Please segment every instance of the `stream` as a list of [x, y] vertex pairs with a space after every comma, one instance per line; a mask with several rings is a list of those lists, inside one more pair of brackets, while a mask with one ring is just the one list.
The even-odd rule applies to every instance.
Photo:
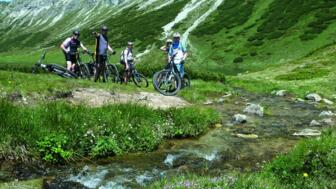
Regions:
[[[136, 188], [143, 187], [163, 177], [176, 175], [185, 172], [199, 173], [213, 175], [225, 174], [234, 171], [242, 172], [259, 170], [262, 164], [272, 159], [277, 155], [289, 151], [302, 137], [294, 137], [293, 133], [308, 128], [311, 121], [318, 118], [322, 110], [309, 103], [303, 102], [296, 102], [290, 97], [279, 97], [251, 94], [244, 92], [240, 92], [240, 94], [229, 97], [222, 102], [215, 102], [209, 106], [218, 110], [222, 115], [222, 126], [218, 126], [201, 137], [197, 139], [188, 139], [170, 140], [161, 145], [156, 151], [148, 153], [139, 153], [106, 159], [91, 163], [85, 162], [73, 166], [60, 169], [44, 168], [43, 172], [47, 177], [35, 174], [28, 179], [45, 179], [45, 181], [51, 183], [49, 188], [81, 188], [97, 188], [101, 189], [110, 188]], [[247, 103], [259, 104], [265, 108], [265, 113], [263, 117], [248, 115], [248, 120], [246, 124], [234, 125], [231, 122], [232, 116], [239, 113], [242, 114]], [[252, 133], [254, 137], [237, 137], [237, 135], [250, 136]], [[62, 182], [67, 184], [62, 187]], [[320, 130], [320, 128], [311, 128], [316, 129]]]

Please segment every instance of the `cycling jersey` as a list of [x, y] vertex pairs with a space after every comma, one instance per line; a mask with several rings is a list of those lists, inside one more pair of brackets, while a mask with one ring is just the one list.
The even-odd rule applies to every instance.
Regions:
[[101, 34], [99, 34], [96, 39], [96, 54], [98, 55], [107, 56], [108, 48], [108, 40], [107, 36], [105, 36]]
[[79, 46], [80, 48], [81, 42], [79, 40], [72, 37], [70, 37], [66, 39], [63, 43], [64, 48], [68, 51], [69, 54], [76, 54], [76, 51], [77, 53]]
[[126, 61], [130, 63], [133, 62], [134, 58], [133, 60], [133, 53], [132, 49], [126, 48], [123, 52], [122, 50], [121, 56], [121, 60], [122, 62], [126, 62]]
[[169, 51], [169, 56], [174, 56], [175, 54], [174, 63], [177, 64], [181, 64], [183, 60], [184, 55], [187, 51], [185, 47], [179, 42], [177, 43], [173, 43], [170, 48]]

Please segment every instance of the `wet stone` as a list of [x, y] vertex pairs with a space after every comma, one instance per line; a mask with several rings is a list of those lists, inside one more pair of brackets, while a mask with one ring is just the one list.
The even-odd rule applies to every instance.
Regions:
[[328, 105], [333, 105], [335, 103], [333, 102], [332, 101], [327, 99], [323, 99], [323, 102]]
[[295, 136], [320, 136], [321, 134], [321, 132], [317, 130], [309, 129], [304, 129], [301, 131], [297, 132], [292, 135]]
[[336, 115], [331, 111], [324, 111], [320, 113], [319, 117], [332, 117]]
[[321, 96], [315, 93], [311, 93], [313, 94], [308, 94], [306, 97], [307, 100], [314, 102], [318, 102], [322, 101], [322, 100]]
[[321, 123], [315, 120], [313, 120], [310, 124], [311, 127], [317, 127], [321, 126]]
[[326, 126], [330, 126], [334, 125], [334, 121], [330, 118], [326, 118], [322, 120], [321, 119], [322, 124]]
[[254, 134], [237, 134], [233, 135], [239, 138], [250, 139], [257, 139], [258, 137], [258, 135]]
[[233, 124], [242, 124], [247, 122], [247, 116], [242, 114], [237, 114], [233, 116], [232, 121]]
[[263, 117], [264, 113], [264, 108], [262, 106], [254, 104], [248, 104], [244, 111], [244, 113], [255, 115], [257, 115], [261, 117]]
[[79, 183], [71, 181], [65, 181], [62, 179], [54, 179], [50, 180], [46, 179], [44, 180], [43, 181], [43, 189], [88, 189], [88, 187], [86, 187], [83, 185]]

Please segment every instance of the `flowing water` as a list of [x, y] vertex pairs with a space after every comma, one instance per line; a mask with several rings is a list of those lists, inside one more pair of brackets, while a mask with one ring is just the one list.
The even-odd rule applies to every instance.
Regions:
[[[82, 163], [71, 168], [67, 168], [57, 171], [50, 169], [48, 174], [56, 176], [57, 183], [67, 182], [74, 183], [78, 183], [88, 188], [134, 188], [143, 186], [163, 177], [176, 175], [182, 172], [190, 172], [215, 175], [233, 171], [251, 171], [258, 170], [263, 162], [270, 160], [278, 154], [286, 152], [295, 145], [300, 138], [291, 136], [293, 133], [309, 127], [311, 120], [316, 119], [321, 111], [313, 105], [301, 102], [295, 102], [289, 97], [256, 96], [255, 94], [248, 94], [244, 92], [240, 95], [231, 97], [222, 103], [215, 103], [211, 105], [221, 113], [223, 118], [222, 127], [213, 129], [203, 136], [197, 139], [170, 140], [161, 145], [157, 151], [149, 153], [141, 153], [133, 154], [107, 159], [93, 163]], [[234, 114], [242, 113], [247, 103], [261, 104], [265, 109], [265, 113], [264, 117], [252, 116], [250, 115], [247, 123], [240, 125], [235, 125], [231, 124], [231, 119]], [[253, 134], [254, 138], [239, 138], [236, 134], [242, 134], [246, 136]]]

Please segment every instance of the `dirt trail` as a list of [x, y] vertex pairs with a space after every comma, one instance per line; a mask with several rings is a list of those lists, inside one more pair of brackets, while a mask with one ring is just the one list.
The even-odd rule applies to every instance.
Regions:
[[165, 109], [175, 107], [182, 107], [190, 105], [189, 103], [181, 98], [177, 97], [164, 96], [159, 94], [152, 93], [146, 92], [142, 92], [130, 94], [122, 93], [114, 93], [106, 90], [100, 89], [86, 89], [77, 89], [73, 91], [71, 97], [67, 98], [71, 103], [78, 104], [83, 103], [91, 106], [96, 107], [102, 106], [108, 104], [133, 103], [135, 104], [146, 105], [155, 109]]

